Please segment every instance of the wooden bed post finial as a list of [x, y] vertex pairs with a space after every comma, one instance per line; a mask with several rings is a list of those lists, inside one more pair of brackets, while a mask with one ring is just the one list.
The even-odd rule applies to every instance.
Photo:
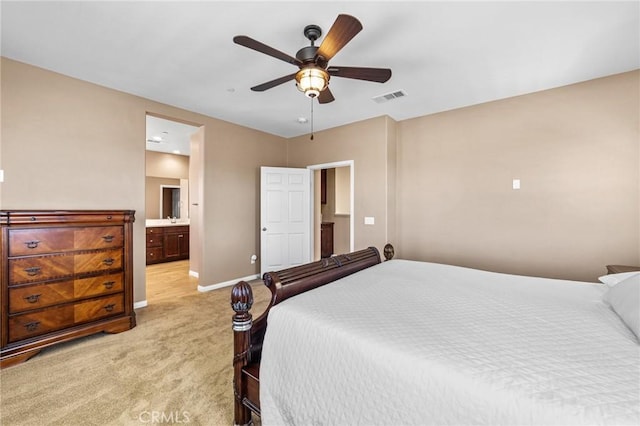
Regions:
[[232, 288], [231, 299], [231, 306], [235, 313], [233, 317], [233, 325], [234, 331], [239, 330], [243, 330], [245, 326], [251, 327], [251, 315], [249, 312], [253, 303], [253, 296], [251, 287], [246, 281], [240, 281]]
[[241, 402], [247, 390], [243, 389], [242, 378], [242, 368], [247, 365], [249, 356], [251, 328], [253, 323], [250, 311], [253, 303], [253, 296], [251, 287], [246, 281], [240, 281], [232, 288], [231, 297], [231, 306], [235, 313], [232, 318], [233, 323], [234, 343], [234, 357], [233, 361], [234, 373], [233, 385], [234, 389], [234, 425], [247, 425], [251, 424], [251, 411]]
[[395, 251], [393, 245], [389, 243], [387, 243], [384, 247], [383, 252], [384, 256], [387, 261], [392, 259], [394, 257], [395, 253]]

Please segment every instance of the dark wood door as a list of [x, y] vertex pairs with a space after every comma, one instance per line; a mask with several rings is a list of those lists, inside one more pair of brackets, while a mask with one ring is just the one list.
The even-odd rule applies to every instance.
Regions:
[[179, 258], [181, 253], [180, 250], [180, 233], [174, 232], [166, 232], [164, 240], [164, 256], [167, 261], [173, 258]]
[[321, 225], [321, 258], [325, 258], [329, 257], [333, 254], [334, 250], [333, 235], [333, 230], [334, 222], [322, 222]]
[[164, 255], [165, 261], [184, 259], [189, 258], [189, 228], [186, 226], [178, 226], [174, 227], [169, 227], [165, 228], [164, 245]]

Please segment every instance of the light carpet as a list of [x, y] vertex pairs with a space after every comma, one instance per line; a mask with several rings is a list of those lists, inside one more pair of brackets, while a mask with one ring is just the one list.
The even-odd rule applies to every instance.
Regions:
[[[166, 424], [233, 425], [232, 357], [232, 332], [231, 328], [230, 287], [218, 290], [151, 305], [137, 310], [137, 328], [118, 334], [98, 334], [49, 348], [25, 363], [0, 371], [0, 425], [117, 425]], [[254, 319], [266, 308], [269, 291], [261, 284], [254, 284]]]

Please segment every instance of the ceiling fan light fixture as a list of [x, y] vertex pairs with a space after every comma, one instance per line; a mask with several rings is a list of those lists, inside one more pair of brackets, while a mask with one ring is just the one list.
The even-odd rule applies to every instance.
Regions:
[[329, 75], [327, 71], [321, 68], [312, 66], [303, 68], [295, 75], [297, 89], [304, 92], [307, 97], [314, 98], [316, 97], [327, 87], [329, 79]]

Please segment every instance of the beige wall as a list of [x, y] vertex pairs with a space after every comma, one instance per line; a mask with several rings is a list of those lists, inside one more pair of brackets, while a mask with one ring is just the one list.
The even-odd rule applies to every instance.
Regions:
[[180, 155], [151, 151], [145, 151], [145, 158], [146, 176], [180, 179], [189, 179], [189, 157], [184, 155]]
[[250, 265], [250, 255], [258, 252], [259, 165], [284, 166], [286, 162], [286, 143], [282, 138], [95, 85], [7, 59], [2, 57], [1, 89], [2, 136], [1, 157], [6, 176], [2, 188], [1, 209], [135, 209], [137, 221], [134, 225], [134, 297], [137, 302], [145, 299], [145, 116], [149, 113], [205, 126], [204, 193], [207, 203], [203, 212], [203, 229], [202, 258], [206, 260], [200, 273], [200, 285], [209, 285], [259, 273], [257, 265]]
[[350, 214], [351, 194], [350, 182], [351, 172], [350, 167], [336, 167], [334, 172], [335, 176], [335, 214], [341, 214], [348, 215]]
[[[588, 82], [414, 119], [398, 123], [397, 198], [398, 252], [405, 258], [456, 264], [504, 272], [593, 281], [605, 272], [605, 264], [640, 264], [639, 105], [639, 71]], [[521, 190], [512, 190], [513, 178], [521, 179]]]
[[[2, 102], [0, 101], [0, 170], [3, 170], [2, 153], [2, 149], [3, 132], [4, 134], [3, 127]], [[2, 205], [2, 192], [3, 184], [4, 183], [0, 182], [0, 208]], [[3, 65], [4, 61], [0, 60], [0, 77], [1, 79], [3, 69]], [[3, 86], [4, 85], [0, 84], [0, 100], [3, 98]]]
[[[207, 126], [205, 133], [205, 176], [204, 180], [205, 192], [203, 226], [207, 235], [215, 240], [204, 249], [202, 270], [208, 275], [220, 277], [216, 283], [260, 273], [259, 261], [251, 266], [250, 259], [252, 254], [260, 255], [260, 166], [286, 167], [286, 146], [282, 138], [217, 120], [215, 125]], [[218, 142], [215, 146], [209, 142], [212, 138]], [[214, 230], [210, 231], [205, 228], [212, 226]]]
[[[386, 233], [387, 236], [386, 241], [395, 245], [397, 241], [397, 204], [396, 199], [397, 195], [397, 184], [398, 162], [397, 158], [398, 142], [398, 130], [397, 123], [389, 117], [386, 121], [386, 147], [387, 155], [385, 180], [386, 178], [386, 213], [388, 219], [386, 223], [387, 228]], [[379, 247], [382, 256], [383, 247]]]
[[[138, 219], [134, 225], [135, 300], [144, 300], [145, 116], [149, 113], [204, 126], [202, 231], [200, 284], [205, 286], [259, 273], [259, 264], [250, 265], [249, 256], [259, 253], [259, 169], [261, 165], [298, 167], [349, 160], [354, 160], [355, 184], [355, 249], [373, 245], [381, 249], [386, 242], [393, 242], [400, 257], [451, 263], [514, 273], [592, 280], [604, 272], [605, 263], [640, 264], [639, 71], [557, 89], [400, 122], [380, 117], [316, 133], [314, 142], [307, 136], [285, 139], [71, 78], [2, 58], [1, 140], [0, 155], [5, 172], [0, 209], [136, 209]], [[511, 190], [511, 179], [522, 179], [522, 190]], [[375, 217], [375, 226], [363, 225], [365, 215]]]
[[[387, 164], [390, 158], [387, 148], [387, 128], [390, 117], [380, 117], [315, 133], [314, 140], [310, 140], [308, 135], [288, 139], [288, 167], [305, 167], [311, 165], [353, 160], [355, 176], [354, 217], [355, 251], [370, 246], [374, 246], [381, 250], [387, 240]], [[375, 216], [375, 225], [364, 225], [364, 216]]]

